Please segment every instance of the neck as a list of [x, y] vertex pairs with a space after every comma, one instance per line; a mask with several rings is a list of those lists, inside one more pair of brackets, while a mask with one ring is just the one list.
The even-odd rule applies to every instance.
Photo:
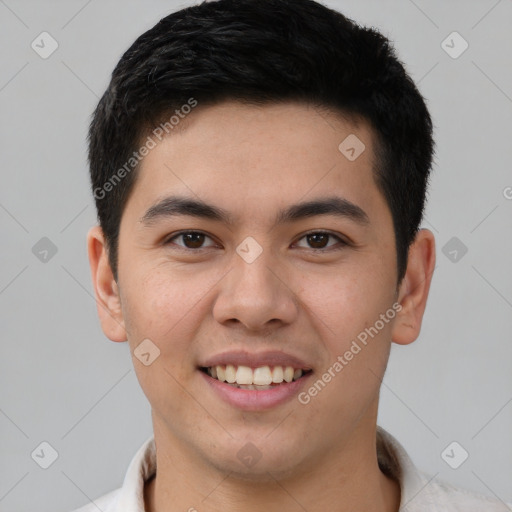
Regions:
[[376, 450], [376, 422], [360, 423], [341, 446], [320, 457], [303, 471], [275, 478], [269, 471], [266, 480], [253, 481], [231, 472], [223, 472], [208, 465], [198, 457], [185, 451], [178, 440], [173, 437], [153, 418], [157, 451], [157, 476], [145, 485], [145, 512], [175, 512], [179, 511], [220, 512], [238, 512], [243, 505], [244, 512], [303, 510], [314, 512], [324, 510], [335, 510], [339, 512], [362, 510], [369, 512], [398, 512], [400, 501], [400, 488], [398, 483], [384, 475], [378, 466]]

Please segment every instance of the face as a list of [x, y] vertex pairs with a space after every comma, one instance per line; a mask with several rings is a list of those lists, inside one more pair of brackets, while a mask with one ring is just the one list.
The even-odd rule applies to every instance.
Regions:
[[[182, 452], [212, 468], [263, 478], [270, 470], [275, 477], [300, 470], [341, 452], [348, 438], [375, 424], [379, 389], [399, 315], [397, 304], [405, 294], [397, 290], [396, 251], [391, 213], [373, 178], [372, 132], [364, 122], [354, 124], [337, 115], [296, 103], [258, 107], [229, 102], [214, 106], [199, 107], [184, 120], [185, 129], [162, 140], [142, 161], [135, 187], [125, 207], [120, 227], [118, 274], [119, 309], [109, 307], [122, 332], [108, 336], [117, 341], [128, 340], [137, 377], [152, 407], [155, 431]], [[229, 381], [261, 383], [262, 388], [246, 389], [219, 380], [223, 373]], [[244, 464], [243, 452], [252, 449], [260, 459], [256, 465]], [[289, 378], [292, 371], [296, 380], [268, 385], [269, 379]], [[349, 147], [339, 145], [350, 135]], [[135, 354], [144, 352], [145, 365]]]

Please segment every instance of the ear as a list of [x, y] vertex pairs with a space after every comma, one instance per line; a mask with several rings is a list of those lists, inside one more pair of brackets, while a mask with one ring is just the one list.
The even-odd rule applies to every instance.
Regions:
[[106, 243], [103, 232], [99, 226], [94, 226], [89, 231], [87, 237], [87, 242], [88, 254], [95, 294], [98, 314], [103, 332], [110, 340], [118, 342], [127, 341], [125, 326], [122, 312], [118, 286], [114, 278], [108, 259], [108, 255]]
[[426, 305], [432, 277], [435, 266], [435, 241], [433, 233], [427, 229], [421, 229], [417, 234], [415, 239], [409, 250], [407, 269], [404, 277], [399, 287], [398, 301], [402, 308], [396, 316], [392, 331], [392, 341], [398, 344], [406, 345], [416, 340], [419, 335], [423, 316]]

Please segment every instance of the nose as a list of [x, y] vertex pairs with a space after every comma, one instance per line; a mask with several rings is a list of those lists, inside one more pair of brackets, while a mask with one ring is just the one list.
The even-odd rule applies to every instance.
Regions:
[[293, 284], [290, 280], [289, 274], [280, 269], [271, 255], [267, 256], [270, 251], [264, 251], [253, 263], [248, 263], [236, 254], [234, 258], [234, 267], [220, 283], [220, 289], [213, 308], [213, 315], [217, 322], [227, 325], [232, 324], [242, 324], [247, 330], [259, 331], [280, 325], [291, 324], [298, 316], [298, 301], [293, 290]]

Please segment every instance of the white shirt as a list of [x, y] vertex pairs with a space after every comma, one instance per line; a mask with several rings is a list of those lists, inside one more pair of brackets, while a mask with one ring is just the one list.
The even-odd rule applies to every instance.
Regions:
[[[379, 465], [382, 471], [399, 482], [401, 489], [401, 497], [400, 512], [512, 512], [512, 505], [458, 488], [444, 482], [435, 480], [422, 472], [418, 471], [404, 449], [393, 436], [378, 426], [377, 431], [377, 449]], [[144, 503], [144, 483], [156, 473], [156, 453], [153, 435], [139, 449], [129, 465], [122, 487], [103, 495], [87, 505], [73, 511], [74, 512], [131, 512], [145, 512]]]

